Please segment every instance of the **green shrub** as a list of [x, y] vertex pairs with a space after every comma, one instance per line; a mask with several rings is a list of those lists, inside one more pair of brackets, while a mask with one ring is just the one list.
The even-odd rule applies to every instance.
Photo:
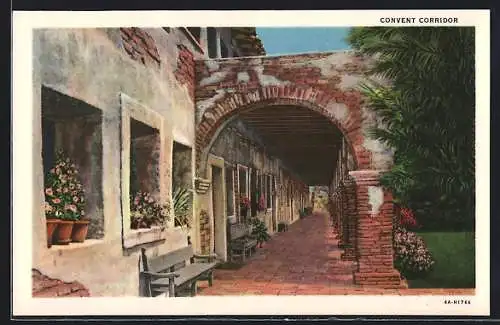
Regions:
[[183, 188], [177, 188], [174, 192], [173, 200], [175, 220], [174, 218], [175, 226], [184, 226], [189, 229], [190, 227], [190, 220], [189, 215], [191, 211], [191, 191], [187, 189]]
[[269, 240], [270, 238], [267, 227], [263, 221], [257, 218], [253, 218], [251, 221], [252, 226], [252, 235], [257, 241], [260, 247], [261, 245], [262, 247], [262, 243]]
[[394, 265], [405, 278], [413, 278], [422, 276], [431, 270], [435, 262], [424, 241], [420, 236], [413, 232], [411, 232], [402, 227], [397, 227], [394, 232], [394, 240], [393, 244], [394, 248]]

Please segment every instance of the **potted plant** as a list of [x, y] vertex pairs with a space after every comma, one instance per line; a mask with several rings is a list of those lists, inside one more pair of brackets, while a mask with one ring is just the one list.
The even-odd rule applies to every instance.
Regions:
[[263, 221], [257, 218], [253, 218], [251, 222], [252, 228], [251, 233], [252, 237], [256, 239], [258, 244], [259, 244], [259, 247], [262, 247], [263, 242], [268, 241], [270, 238], [267, 227]]
[[150, 193], [142, 191], [138, 191], [133, 195], [131, 197], [131, 229], [150, 228], [153, 226], [164, 226], [165, 222], [170, 219], [170, 206], [167, 204], [161, 204], [155, 200], [153, 196]]
[[[187, 229], [188, 231], [191, 227], [190, 221], [191, 203], [191, 191], [187, 189], [183, 188], [178, 188], [174, 190], [173, 200], [174, 214], [174, 224], [177, 228], [179, 226]], [[188, 244], [190, 244], [190, 237], [188, 234]]]
[[[85, 200], [82, 185], [78, 178], [78, 171], [76, 167], [64, 153], [63, 151], [56, 152], [56, 161], [54, 166], [49, 172], [47, 179], [47, 185], [45, 191], [45, 209], [48, 225], [47, 229], [49, 238], [55, 237], [56, 243], [65, 245], [70, 243], [72, 239], [73, 228], [75, 221], [82, 219], [84, 215], [84, 210]], [[87, 232], [85, 228], [88, 227], [88, 221], [83, 221], [77, 231], [76, 239], [81, 240], [82, 235], [84, 240]], [[53, 236], [48, 232], [53, 231]]]
[[[46, 201], [45, 200], [44, 207], [46, 218], [47, 240], [47, 246], [50, 248], [52, 245], [52, 239], [54, 235], [54, 233], [58, 226], [60, 220], [55, 215], [53, 206], [48, 202]], [[53, 193], [51, 188], [46, 188], [45, 191], [47, 196], [47, 191], [49, 191], [49, 193]]]
[[80, 219], [74, 221], [72, 233], [72, 242], [84, 242], [86, 238], [87, 237], [90, 220], [86, 219]]

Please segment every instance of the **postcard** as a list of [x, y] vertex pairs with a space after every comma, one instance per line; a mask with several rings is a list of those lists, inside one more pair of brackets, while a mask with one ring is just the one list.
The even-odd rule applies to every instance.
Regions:
[[205, 11], [13, 12], [13, 316], [129, 315], [489, 315], [489, 10], [418, 10], [396, 11]]

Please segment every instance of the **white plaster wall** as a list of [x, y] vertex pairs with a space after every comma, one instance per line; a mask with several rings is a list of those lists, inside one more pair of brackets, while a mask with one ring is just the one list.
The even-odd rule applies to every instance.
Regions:
[[[161, 45], [159, 51], [166, 63], [159, 69], [147, 68], [127, 56], [117, 45], [117, 30], [75, 29], [35, 30], [33, 41], [33, 93], [34, 131], [33, 142], [34, 168], [33, 172], [35, 208], [33, 212], [33, 266], [49, 276], [68, 281], [76, 280], [88, 287], [93, 296], [136, 296], [138, 292], [138, 256], [136, 252], [127, 257], [122, 248], [121, 236], [122, 222], [120, 200], [120, 110], [119, 94], [124, 93], [162, 115], [164, 119], [169, 141], [175, 137], [181, 139], [184, 144], [194, 144], [194, 105], [185, 88], [177, 83], [172, 73], [173, 56], [168, 53], [176, 51], [176, 43], [166, 43], [169, 36], [158, 31], [152, 35]], [[47, 248], [45, 221], [42, 205], [44, 200], [43, 189], [43, 172], [41, 152], [41, 85], [46, 86], [86, 102], [102, 110], [103, 116], [102, 128], [103, 146], [103, 185], [105, 236], [102, 241], [88, 241], [84, 244]], [[186, 245], [186, 234], [178, 228], [166, 230], [166, 241], [149, 249], [153, 254], [169, 251]]]

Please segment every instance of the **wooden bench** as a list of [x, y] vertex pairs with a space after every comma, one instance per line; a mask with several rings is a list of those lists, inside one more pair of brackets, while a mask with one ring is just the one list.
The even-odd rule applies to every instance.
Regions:
[[[213, 278], [213, 271], [218, 263], [215, 254], [207, 255], [198, 255], [194, 254], [192, 246], [188, 246], [156, 257], [147, 257], [145, 248], [141, 248], [141, 254], [140, 263], [142, 263], [142, 270], [140, 271], [141, 291], [143, 296], [154, 297], [168, 292], [169, 297], [179, 296], [181, 292], [190, 289], [190, 296], [196, 296], [196, 285], [197, 281], [204, 280], [208, 280], [209, 286], [212, 286]], [[186, 261], [190, 261], [189, 265]]]
[[246, 259], [247, 255], [251, 257], [252, 252], [255, 251], [257, 244], [257, 240], [251, 237], [250, 229], [249, 225], [243, 223], [239, 223], [230, 225], [229, 230], [229, 234], [230, 258], [232, 263], [235, 259], [235, 258], [240, 257], [242, 262], [244, 263]]

